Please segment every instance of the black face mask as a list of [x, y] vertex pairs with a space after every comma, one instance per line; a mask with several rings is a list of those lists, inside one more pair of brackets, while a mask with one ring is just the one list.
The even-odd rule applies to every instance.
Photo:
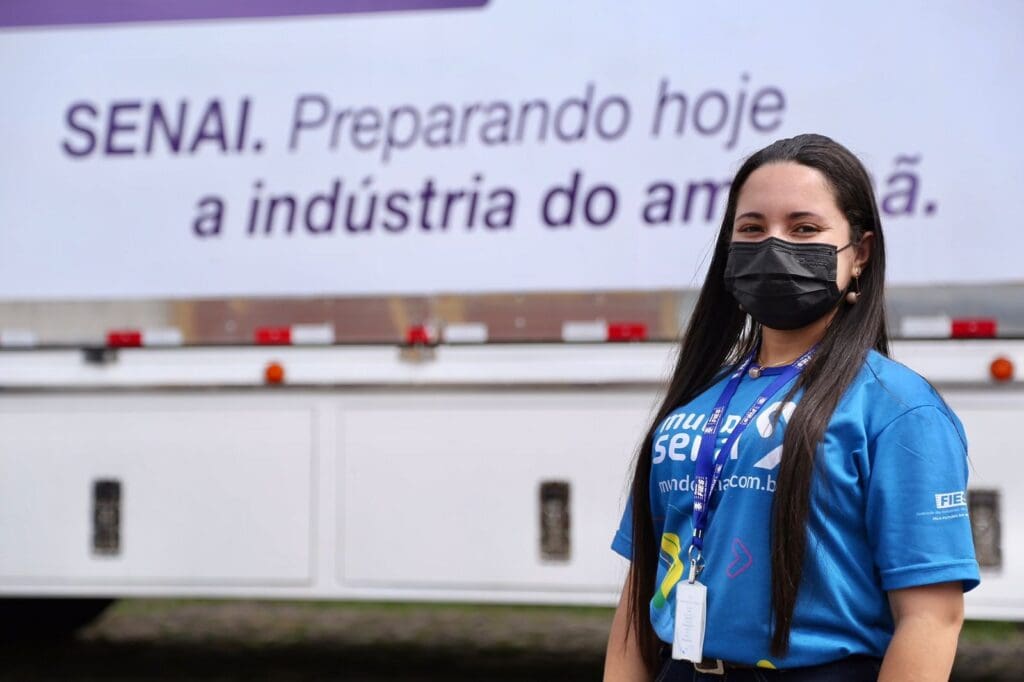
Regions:
[[834, 245], [815, 243], [794, 243], [772, 237], [756, 242], [734, 242], [730, 245], [725, 272], [725, 286], [747, 313], [764, 326], [774, 329], [791, 330], [809, 325], [833, 309], [841, 297], [836, 281], [837, 265], [837, 253], [848, 248], [850, 243], [838, 250]]

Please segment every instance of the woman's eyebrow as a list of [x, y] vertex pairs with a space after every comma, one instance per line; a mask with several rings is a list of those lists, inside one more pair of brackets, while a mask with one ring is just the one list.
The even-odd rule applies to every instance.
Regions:
[[[795, 220], [803, 218], [812, 218], [820, 220], [824, 220], [822, 216], [810, 211], [796, 211], [788, 214], [788, 218], [791, 220]], [[765, 216], [759, 212], [753, 211], [749, 211], [738, 216], [734, 219], [737, 221], [747, 218], [762, 220], [764, 220]]]
[[751, 218], [763, 220], [764, 219], [764, 215], [758, 212], [747, 212], [740, 215], [735, 218], [736, 221], [746, 218]]

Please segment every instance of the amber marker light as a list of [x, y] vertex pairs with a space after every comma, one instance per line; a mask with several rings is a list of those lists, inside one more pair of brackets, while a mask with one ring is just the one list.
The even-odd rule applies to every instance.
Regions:
[[1007, 382], [1012, 380], [1014, 376], [1014, 366], [1012, 361], [1005, 356], [1001, 356], [992, 361], [990, 368], [991, 377], [998, 382]]
[[267, 384], [283, 384], [285, 374], [283, 365], [278, 362], [274, 361], [269, 363], [268, 363], [265, 369], [265, 380]]

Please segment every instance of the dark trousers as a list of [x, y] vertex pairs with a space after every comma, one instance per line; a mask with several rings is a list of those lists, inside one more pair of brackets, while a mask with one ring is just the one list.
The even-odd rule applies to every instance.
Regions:
[[666, 658], [654, 682], [769, 682], [775, 680], [790, 682], [876, 682], [881, 665], [881, 659], [867, 656], [853, 656], [841, 660], [821, 665], [781, 670], [751, 668], [727, 669], [724, 675], [718, 675], [696, 672], [691, 662]]

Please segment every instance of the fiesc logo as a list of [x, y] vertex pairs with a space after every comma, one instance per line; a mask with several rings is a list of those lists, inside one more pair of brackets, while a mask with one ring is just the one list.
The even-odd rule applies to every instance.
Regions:
[[967, 507], [965, 491], [955, 491], [953, 492], [935, 494], [935, 501], [936, 509], [940, 510], [958, 507]]

